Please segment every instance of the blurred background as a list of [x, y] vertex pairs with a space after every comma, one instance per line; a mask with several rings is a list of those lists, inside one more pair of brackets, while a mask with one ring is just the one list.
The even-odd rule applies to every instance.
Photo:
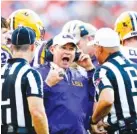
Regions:
[[30, 1], [32, 0], [25, 0], [11, 1], [2, 0], [1, 3], [1, 15], [6, 18], [15, 10], [24, 8], [33, 10], [34, 11], [38, 14], [44, 23], [45, 24], [46, 32], [46, 39], [48, 39], [53, 36], [59, 33], [64, 24], [68, 21], [78, 19], [92, 24], [96, 27], [98, 28], [107, 26], [113, 28], [116, 18], [124, 11], [132, 10], [137, 11], [137, 2], [136, 0], [132, 1], [128, 0], [114, 1], [110, 1], [106, 0], [102, 1], [91, 0], [87, 1], [83, 0], [83, 1], [57, 1], [37, 0]]

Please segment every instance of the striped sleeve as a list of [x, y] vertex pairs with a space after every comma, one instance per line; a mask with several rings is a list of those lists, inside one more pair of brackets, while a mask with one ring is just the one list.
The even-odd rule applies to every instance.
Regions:
[[29, 82], [26, 93], [28, 97], [29, 96], [34, 96], [43, 97], [43, 81], [41, 75], [35, 70], [30, 70], [27, 74], [28, 84]]
[[100, 68], [96, 70], [93, 77], [94, 86], [96, 87], [96, 90], [98, 94], [104, 89], [107, 88], [113, 88], [108, 76], [109, 74], [109, 73], [106, 68]]

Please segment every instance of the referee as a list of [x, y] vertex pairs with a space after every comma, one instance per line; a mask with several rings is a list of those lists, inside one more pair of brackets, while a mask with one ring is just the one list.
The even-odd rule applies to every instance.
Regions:
[[43, 83], [40, 74], [35, 70], [30, 67], [29, 62], [32, 60], [35, 48], [34, 43], [36, 36], [34, 32], [34, 31], [29, 28], [25, 27], [20, 27], [13, 32], [12, 37], [12, 49], [14, 58], [13, 59], [9, 59], [7, 63], [3, 66], [1, 74], [2, 87], [1, 94], [2, 95], [1, 100], [1, 133], [4, 134], [48, 134], [48, 125], [43, 104]]
[[109, 28], [102, 28], [96, 32], [96, 33], [94, 41], [90, 44], [94, 44], [95, 50], [96, 51], [95, 55], [101, 65], [95, 72], [94, 77], [94, 84], [96, 87], [97, 91], [99, 95], [98, 103], [92, 116], [91, 123], [92, 129], [93, 131], [98, 128], [97, 125], [98, 121], [99, 121], [105, 117], [104, 121], [108, 131], [108, 134], [137, 134], [137, 64], [134, 63], [128, 60], [121, 54], [119, 50], [120, 42], [119, 38], [116, 32]]

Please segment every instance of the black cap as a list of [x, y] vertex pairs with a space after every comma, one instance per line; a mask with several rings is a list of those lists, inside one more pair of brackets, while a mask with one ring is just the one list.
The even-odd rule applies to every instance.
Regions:
[[22, 26], [18, 28], [12, 33], [12, 44], [14, 45], [18, 45], [33, 44], [34, 43], [36, 36], [35, 32], [30, 28]]

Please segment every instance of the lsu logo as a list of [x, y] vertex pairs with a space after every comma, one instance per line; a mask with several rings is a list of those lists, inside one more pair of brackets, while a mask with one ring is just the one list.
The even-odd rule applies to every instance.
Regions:
[[83, 83], [79, 81], [72, 81], [72, 85], [76, 86], [83, 87]]

